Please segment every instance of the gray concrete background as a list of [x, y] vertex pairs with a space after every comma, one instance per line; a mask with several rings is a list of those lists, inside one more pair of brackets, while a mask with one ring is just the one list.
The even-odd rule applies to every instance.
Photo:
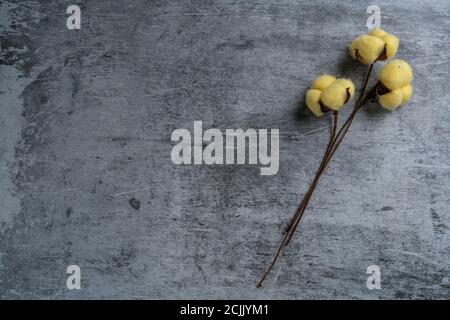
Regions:
[[[323, 298], [364, 299], [449, 298], [450, 283], [450, 113], [450, 6], [448, 1], [276, 1], [103, 1], [23, 1], [7, 0], [0, 3], [1, 46], [0, 101], [0, 297], [5, 299], [142, 298]], [[348, 59], [346, 45], [366, 28], [367, 6], [378, 3], [382, 11], [382, 27], [401, 38], [399, 57], [408, 60], [415, 70], [414, 95], [410, 104], [393, 113], [385, 112], [372, 103], [359, 114], [346, 139], [323, 178], [290, 247], [275, 268], [262, 290], [255, 289], [256, 281], [276, 250], [283, 230], [311, 180], [328, 138], [329, 120], [312, 118], [302, 102], [304, 94], [314, 76], [326, 72], [350, 77], [359, 85], [366, 69]], [[204, 128], [280, 128], [280, 170], [277, 176], [259, 176], [259, 166], [176, 166], [170, 161], [171, 133], [175, 128], [192, 128], [194, 120], [203, 120]], [[81, 4], [83, 25], [79, 31], [67, 31], [65, 10], [71, 4]], [[66, 289], [66, 267], [72, 263], [81, 266], [82, 290]], [[382, 290], [366, 289], [366, 268], [374, 263], [382, 269]], [[141, 203], [137, 211], [128, 203], [133, 196]]]

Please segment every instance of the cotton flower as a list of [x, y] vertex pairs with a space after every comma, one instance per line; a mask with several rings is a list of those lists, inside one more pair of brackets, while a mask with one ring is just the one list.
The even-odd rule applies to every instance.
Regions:
[[411, 67], [405, 60], [396, 59], [387, 63], [382, 69], [379, 75], [379, 79], [388, 89], [393, 90], [404, 86], [411, 83], [413, 79], [413, 72]]
[[411, 83], [413, 79], [413, 73], [412, 69], [408, 63], [400, 59], [396, 59], [389, 62], [384, 66], [379, 75], [379, 89], [377, 90], [378, 100], [382, 107], [391, 111], [408, 102], [412, 96], [413, 90]]
[[345, 103], [348, 97], [348, 94], [346, 88], [336, 82], [335, 82], [329, 86], [322, 91], [321, 95], [320, 100], [324, 106], [335, 111], [339, 110]]
[[396, 55], [399, 45], [399, 39], [395, 36], [390, 34], [379, 28], [375, 28], [366, 35], [362, 35], [353, 40], [349, 47], [349, 52], [352, 58], [364, 64], [371, 64], [379, 60], [384, 60], [392, 58]]
[[409, 101], [413, 92], [412, 82], [413, 78], [413, 72], [409, 64], [401, 60], [392, 60], [383, 67], [376, 82], [372, 88], [367, 89], [373, 69], [373, 64], [378, 61], [383, 61], [393, 58], [397, 53], [399, 46], [399, 40], [396, 36], [389, 34], [381, 29], [377, 28], [372, 30], [367, 34], [358, 37], [349, 45], [349, 52], [352, 57], [364, 64], [369, 64], [358, 98], [348, 118], [340, 126], [338, 110], [355, 94], [355, 87], [350, 79], [337, 79], [330, 75], [322, 75], [314, 80], [311, 87], [307, 92], [305, 98], [307, 107], [318, 117], [322, 116], [326, 113], [332, 111], [332, 121], [328, 143], [319, 166], [307, 192], [304, 196], [298, 208], [290, 221], [280, 245], [272, 261], [261, 277], [256, 287], [259, 289], [292, 238], [297, 228], [320, 179], [336, 151], [345, 137], [358, 111], [376, 95], [381, 106], [386, 109], [393, 110]]
[[337, 79], [330, 75], [324, 75], [320, 76], [314, 80], [310, 90], [307, 91], [305, 100], [307, 106], [315, 116], [320, 117], [330, 110], [337, 111], [355, 94], [355, 88], [353, 82], [349, 79], [343, 79], [345, 78]]

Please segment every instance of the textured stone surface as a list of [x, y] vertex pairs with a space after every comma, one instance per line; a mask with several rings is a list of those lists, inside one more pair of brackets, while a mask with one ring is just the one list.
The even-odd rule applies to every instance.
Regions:
[[[323, 178], [290, 246], [261, 290], [255, 288], [256, 281], [276, 250], [283, 230], [311, 180], [327, 141], [329, 120], [313, 118], [304, 108], [303, 97], [313, 77], [323, 72], [352, 77], [358, 85], [366, 69], [349, 60], [345, 47], [352, 38], [365, 31], [366, 9], [373, 1], [344, 2], [340, 1], [143, 1], [19, 1], [7, 0], [0, 3], [1, 46], [0, 101], [0, 297], [5, 299], [115, 298], [449, 298], [450, 258], [450, 109], [450, 8], [447, 1], [411, 1], [381, 2], [382, 26], [401, 38], [400, 57], [409, 61], [415, 70], [414, 95], [410, 105], [390, 114], [371, 104], [358, 115], [346, 139]], [[170, 161], [171, 133], [175, 128], [192, 128], [194, 120], [203, 120], [204, 128], [280, 128], [280, 172], [274, 176], [260, 176], [258, 166], [176, 166]], [[66, 30], [66, 6], [79, 3], [82, 10], [82, 26], [80, 31]], [[66, 267], [72, 263], [81, 266], [82, 290], [66, 289]], [[366, 268], [374, 263], [382, 269], [382, 290], [366, 289]]]

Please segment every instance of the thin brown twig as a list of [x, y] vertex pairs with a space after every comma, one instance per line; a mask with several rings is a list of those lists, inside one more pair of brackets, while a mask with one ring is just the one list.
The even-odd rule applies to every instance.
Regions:
[[[297, 220], [300, 220], [308, 204], [313, 193], [324, 170], [328, 162], [330, 151], [331, 153], [336, 136], [337, 124], [338, 118], [338, 114], [339, 113], [335, 112], [333, 129], [332, 136], [321, 163], [317, 171], [314, 179], [308, 191], [305, 195], [300, 206], [299, 207], [296, 214], [289, 225], [287, 232], [290, 232], [290, 234], [287, 238], [284, 246], [288, 245], [295, 229], [296, 225], [298, 224]], [[293, 232], [289, 230], [294, 229]]]
[[328, 155], [332, 148], [334, 139], [336, 135], [338, 120], [339, 113], [335, 110], [333, 113], [333, 119], [332, 128], [330, 131], [331, 134], [330, 139], [318, 170], [316, 172], [316, 176], [315, 176], [311, 185], [307, 193], [302, 200], [301, 204], [299, 206], [296, 211], [296, 213], [290, 223], [286, 228], [287, 233], [292, 226], [295, 221], [295, 217], [300, 213], [307, 200], [307, 194], [311, 191], [311, 187], [317, 183], [319, 176], [319, 172], [321, 168], [325, 165]]
[[373, 63], [369, 67], [364, 80], [361, 92], [352, 112], [336, 135], [336, 132], [338, 116], [337, 112], [333, 113], [333, 126], [329, 143], [328, 144], [322, 161], [316, 173], [315, 177], [296, 212], [290, 222], [286, 230], [286, 233], [281, 244], [278, 249], [276, 254], [273, 259], [272, 262], [263, 274], [257, 285], [258, 289], [260, 287], [271, 270], [285, 247], [289, 242], [293, 235], [300, 221], [321, 176], [349, 129], [356, 114], [361, 107], [374, 92], [375, 92], [377, 85], [372, 88], [366, 96], [364, 95], [367, 88], [369, 78], [373, 68]]
[[[354, 109], [336, 136], [328, 153], [327, 154], [327, 158], [324, 163], [323, 166], [319, 167], [318, 172], [316, 175], [316, 178], [311, 187], [309, 193], [308, 191], [306, 202], [305, 200], [300, 214], [296, 217], [295, 222], [291, 225], [290, 223], [291, 229], [290, 234], [286, 241], [285, 246], [289, 243], [302, 217], [308, 203], [314, 191], [319, 179], [326, 168], [331, 159], [343, 140], [351, 125], [356, 114], [367, 100], [375, 92], [377, 85], [375, 85], [364, 98], [360, 99], [358, 103], [355, 105]], [[364, 87], [365, 92], [366, 87]]]
[[[326, 157], [325, 161], [323, 161], [318, 170], [315, 178], [311, 186], [310, 190], [305, 197], [307, 197], [307, 201], [302, 201], [302, 203], [307, 202], [303, 205], [306, 206], [301, 210], [301, 214], [292, 220], [297, 220], [292, 224], [291, 222], [290, 226], [294, 225], [289, 238], [286, 244], [289, 242], [302, 215], [314, 189], [320, 177], [323, 172], [337, 149], [345, 136], [357, 112], [365, 101], [367, 100], [368, 96], [363, 96], [367, 88], [369, 78], [373, 68], [373, 63], [369, 67], [365, 77], [363, 83], [362, 89], [359, 97], [357, 103], [356, 103], [352, 112], [343, 125], [329, 147], [330, 150], [327, 149]], [[372, 92], [376, 87], [376, 86], [369, 91]]]
[[[331, 151], [332, 144], [334, 140], [336, 133], [338, 118], [338, 112], [333, 112], [333, 121], [330, 138], [329, 142], [327, 146], [325, 154], [324, 154], [320, 168], [323, 166], [327, 158], [328, 153]], [[285, 237], [276, 254], [271, 264], [262, 276], [260, 280], [257, 285], [257, 288], [261, 287], [263, 282], [271, 270], [278, 258], [281, 254], [284, 247], [286, 243], [287, 237]], [[306, 195], [302, 201], [294, 217], [298, 215], [301, 211], [303, 206], [306, 205], [305, 198], [306, 200]], [[292, 223], [295, 222], [292, 218], [291, 223], [286, 232], [289, 232]], [[315, 181], [317, 178], [317, 174], [316, 176]]]

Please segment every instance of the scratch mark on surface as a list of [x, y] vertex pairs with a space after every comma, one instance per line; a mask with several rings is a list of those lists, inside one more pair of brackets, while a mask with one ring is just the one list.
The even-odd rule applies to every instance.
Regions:
[[302, 136], [306, 136], [316, 132], [321, 131], [327, 128], [329, 128], [329, 126], [324, 126], [326, 127], [321, 127], [307, 132], [300, 135]]
[[386, 249], [386, 251], [389, 251], [401, 253], [403, 254], [417, 257], [434, 264], [437, 265], [441, 266], [445, 268], [447, 268], [449, 267], [445, 265], [431, 259], [425, 257], [418, 253], [411, 252], [402, 250], [392, 249]]
[[149, 190], [151, 188], [149, 187], [144, 187], [146, 188], [142, 188], [126, 191], [111, 195], [113, 197], [115, 197], [128, 194], [141, 191]]

